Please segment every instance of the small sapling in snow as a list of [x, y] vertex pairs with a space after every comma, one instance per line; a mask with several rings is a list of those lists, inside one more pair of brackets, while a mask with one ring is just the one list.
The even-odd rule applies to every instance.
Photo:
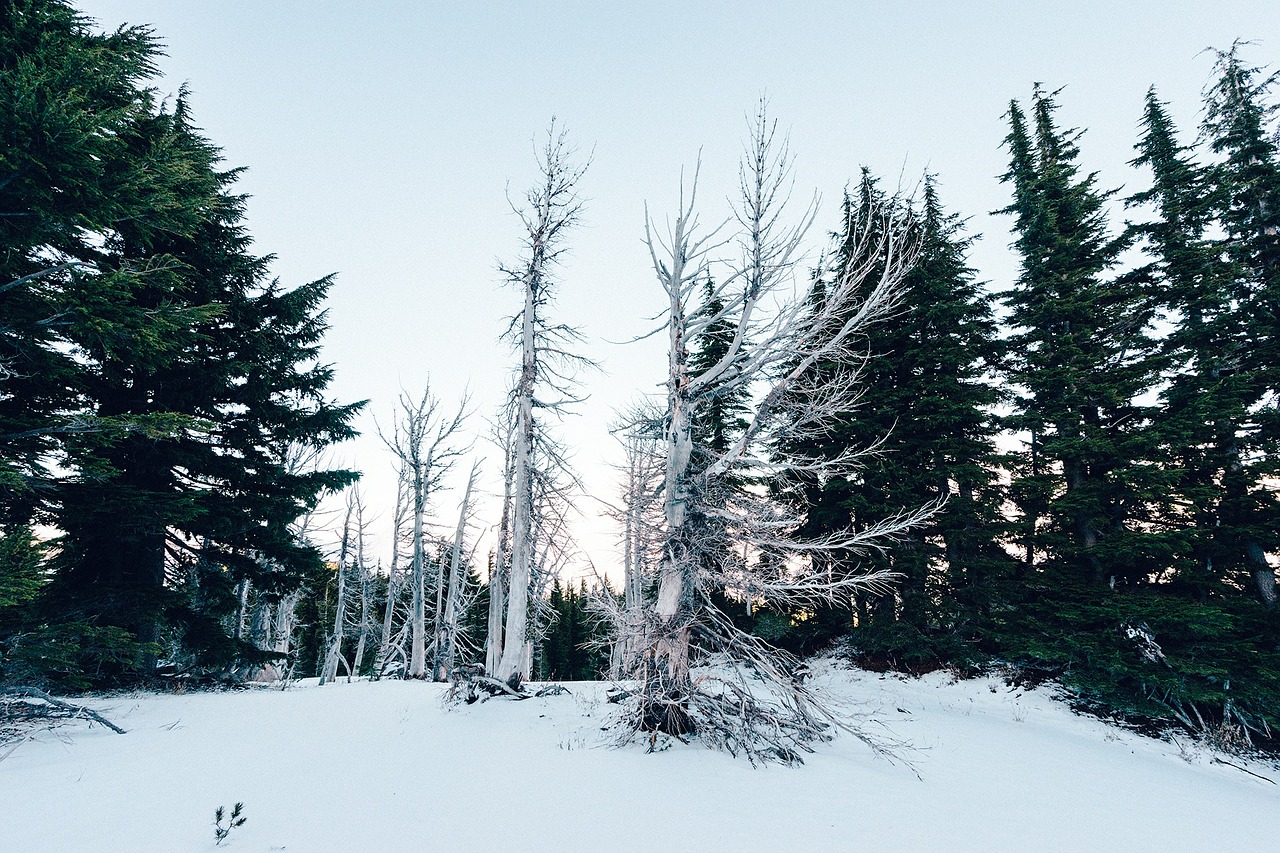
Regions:
[[232, 829], [241, 826], [246, 822], [246, 818], [242, 816], [243, 803], [236, 802], [224, 827], [223, 822], [226, 817], [224, 806], [219, 806], [215, 812], [215, 830], [216, 846], [220, 846], [225, 841]]

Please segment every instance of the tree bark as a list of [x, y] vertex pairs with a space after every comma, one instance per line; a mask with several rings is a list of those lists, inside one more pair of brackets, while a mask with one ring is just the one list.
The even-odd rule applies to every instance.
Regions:
[[[534, 436], [533, 409], [533, 394], [537, 371], [534, 334], [535, 282], [529, 282], [525, 292], [525, 302], [522, 317], [522, 370], [517, 388], [515, 437], [511, 568], [502, 656], [499, 663], [497, 677], [507, 682], [527, 680], [529, 675], [524, 654], [527, 632], [529, 588], [532, 570], [532, 494], [531, 461]], [[530, 268], [536, 268], [536, 258]]]

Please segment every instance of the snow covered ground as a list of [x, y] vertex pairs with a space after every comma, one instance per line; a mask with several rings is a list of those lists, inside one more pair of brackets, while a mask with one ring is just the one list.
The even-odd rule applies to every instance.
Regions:
[[[507, 851], [893, 851], [1226, 851], [1272, 849], [1280, 835], [1280, 787], [1213, 761], [1211, 754], [1127, 733], [1072, 713], [1042, 690], [1027, 693], [984, 678], [956, 683], [942, 673], [916, 680], [826, 669], [817, 678], [868, 711], [896, 737], [912, 742], [911, 768], [876, 758], [854, 738], [842, 736], [797, 767], [754, 768], [727, 755], [680, 744], [653, 755], [640, 746], [612, 749], [602, 728], [612, 712], [597, 684], [570, 684], [573, 695], [445, 708], [437, 685], [397, 682], [314, 685], [230, 693], [109, 697], [90, 704], [130, 732], [122, 736], [77, 721], [25, 742], [0, 764], [0, 850], [10, 853], [134, 853], [214, 850], [213, 810], [242, 801], [246, 819], [219, 851]], [[1280, 780], [1276, 768], [1254, 763], [1251, 771]]]

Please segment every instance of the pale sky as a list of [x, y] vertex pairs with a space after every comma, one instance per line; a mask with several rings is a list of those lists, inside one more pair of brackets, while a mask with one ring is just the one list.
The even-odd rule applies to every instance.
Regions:
[[[943, 201], [983, 236], [971, 258], [983, 278], [1000, 290], [1017, 274], [1006, 218], [989, 213], [1006, 205], [1003, 115], [1011, 98], [1028, 98], [1033, 81], [1060, 88], [1061, 124], [1089, 128], [1081, 142], [1083, 168], [1099, 171], [1102, 187], [1140, 188], [1143, 178], [1128, 167], [1146, 89], [1154, 83], [1189, 140], [1213, 58], [1200, 52], [1242, 38], [1257, 42], [1245, 55], [1258, 65], [1280, 65], [1280, 6], [1273, 2], [749, 2], [291, 2], [251, 0], [82, 0], [77, 5], [105, 27], [149, 22], [167, 46], [162, 92], [188, 83], [196, 121], [223, 148], [229, 165], [249, 167], [238, 187], [249, 195], [248, 227], [286, 285], [336, 272], [325, 355], [338, 369], [332, 392], [342, 401], [370, 399], [360, 439], [339, 450], [340, 461], [363, 470], [367, 504], [381, 512], [379, 552], [386, 553], [393, 485], [391, 461], [374, 433], [372, 416], [385, 424], [401, 387], [418, 394], [426, 380], [448, 401], [470, 386], [481, 416], [495, 412], [515, 360], [499, 336], [521, 295], [501, 286], [496, 261], [516, 259], [522, 234], [508, 204], [536, 178], [532, 149], [554, 115], [592, 164], [581, 185], [587, 208], [562, 271], [558, 316], [582, 329], [604, 371], [584, 383], [590, 398], [561, 431], [591, 494], [608, 500], [617, 489], [608, 464], [619, 456], [607, 430], [615, 409], [643, 393], [656, 392], [666, 370], [661, 339], [627, 346], [611, 345], [646, 331], [663, 302], [642, 243], [644, 202], [660, 217], [675, 206], [680, 170], [702, 156], [702, 219], [713, 223], [727, 215], [748, 113], [765, 93], [796, 154], [797, 202], [817, 189], [824, 201], [809, 244], [815, 254], [836, 224], [840, 193], [865, 163], [889, 184], [914, 185], [925, 168], [938, 174]], [[602, 570], [612, 567], [614, 532], [586, 499], [579, 541]], [[498, 489], [501, 455], [481, 441], [490, 489]], [[441, 522], [451, 526], [457, 494], [441, 500]], [[496, 522], [496, 502], [489, 501], [481, 520]]]

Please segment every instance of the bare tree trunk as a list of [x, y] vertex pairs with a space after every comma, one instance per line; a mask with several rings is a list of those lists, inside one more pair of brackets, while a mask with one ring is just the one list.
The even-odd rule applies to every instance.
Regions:
[[509, 579], [511, 519], [514, 483], [514, 461], [512, 436], [509, 430], [500, 437], [504, 452], [504, 490], [497, 545], [489, 578], [489, 613], [487, 626], [485, 671], [496, 676], [504, 647], [503, 621], [507, 603], [507, 588]]
[[534, 335], [535, 288], [531, 286], [526, 288], [522, 325], [522, 368], [517, 390], [516, 409], [513, 498], [512, 551], [506, 621], [504, 631], [504, 650], [499, 665], [497, 677], [514, 685], [528, 679], [529, 673], [523, 662], [523, 650], [527, 633], [530, 574], [532, 567], [532, 490], [531, 461], [533, 442], [533, 394], [537, 368]]
[[[652, 219], [646, 216], [646, 239], [656, 275], [668, 299], [664, 316], [668, 338], [667, 405], [663, 422], [664, 464], [662, 545], [656, 599], [635, 628], [637, 652], [629, 672], [640, 684], [630, 696], [630, 721], [636, 730], [680, 736], [696, 731], [712, 743], [759, 760], [796, 761], [805, 746], [834, 724], [876, 745], [816, 701], [813, 693], [791, 677], [789, 656], [738, 629], [709, 595], [732, 584], [745, 597], [798, 607], [848, 605], [850, 596], [884, 581], [884, 574], [827, 571], [812, 555], [856, 551], [911, 530], [933, 514], [936, 505], [907, 512], [862, 530], [849, 529], [806, 541], [795, 537], [805, 519], [740, 484], [743, 471], [849, 477], [859, 455], [855, 448], [836, 460], [766, 462], [764, 447], [783, 447], [824, 434], [831, 419], [850, 409], [861, 390], [857, 371], [832, 379], [815, 368], [829, 362], [855, 363], [863, 330], [894, 310], [914, 255], [901, 215], [888, 204], [856, 229], [851, 262], [813, 298], [788, 299], [766, 316], [767, 306], [790, 286], [801, 242], [816, 209], [813, 205], [793, 229], [779, 225], [791, 167], [785, 139], [780, 144], [761, 104], [741, 172], [741, 258], [706, 295], [724, 308], [705, 314], [689, 303], [711, 277], [715, 232], [700, 235], [695, 210], [697, 175], [663, 237], [654, 235]], [[695, 443], [693, 424], [701, 411], [734, 392], [750, 397], [741, 431], [724, 448]], [[689, 344], [703, 328], [728, 318], [735, 324], [733, 338], [716, 365], [693, 368]], [[700, 647], [718, 652], [719, 670], [691, 679], [692, 637], [696, 628]], [[730, 527], [746, 553], [759, 556], [730, 569], [713, 556], [724, 552], [722, 532]]]
[[[284, 597], [274, 609], [274, 617], [272, 627], [272, 649], [282, 655], [290, 655], [292, 651], [292, 643], [295, 627], [297, 606], [302, 597], [302, 590], [295, 590]], [[291, 669], [291, 665], [278, 672], [281, 678], [286, 677]]]
[[[259, 592], [252, 608], [249, 623], [249, 641], [257, 648], [265, 650], [273, 650], [273, 627], [275, 620], [275, 612], [282, 604], [273, 605]], [[248, 681], [269, 683], [279, 680], [280, 676], [277, 663], [268, 663], [255, 668], [248, 674]]]
[[[683, 394], [688, 382], [688, 348], [685, 341], [685, 309], [680, 288], [671, 288], [670, 295], [669, 351], [667, 447], [663, 513], [666, 527], [666, 540], [659, 569], [659, 589], [653, 612], [657, 619], [641, 663], [645, 693], [662, 699], [648, 704], [641, 722], [643, 729], [677, 735], [687, 734], [693, 727], [683, 700], [690, 690], [689, 656], [690, 622], [692, 617], [696, 550], [687, 539], [685, 525], [691, 492], [688, 480], [693, 444], [689, 402]], [[683, 262], [673, 265], [673, 276], [684, 277]]]
[[411, 630], [411, 652], [407, 676], [416, 679], [425, 678], [425, 600], [426, 596], [425, 579], [425, 554], [424, 535], [425, 491], [421, 474], [415, 472], [413, 498], [414, 510], [412, 556], [412, 576], [413, 592]]
[[363, 513], [363, 503], [361, 499], [358, 506], [357, 526], [356, 562], [360, 584], [360, 614], [358, 626], [359, 631], [357, 645], [348, 679], [359, 675], [369, 636], [372, 626], [372, 588], [370, 571], [365, 559], [365, 523]]
[[248, 579], [242, 579], [238, 585], [236, 622], [234, 633], [235, 639], [245, 639], [248, 619], [248, 605], [250, 589], [250, 583]]
[[436, 568], [434, 581], [435, 593], [435, 603], [432, 616], [432, 678], [436, 679], [435, 673], [439, 666], [443, 651], [442, 638], [444, 631], [444, 614], [446, 590], [446, 579], [445, 575], [446, 555], [443, 548], [436, 561]]
[[329, 640], [319, 683], [323, 686], [327, 682], [335, 679], [341, 654], [342, 643], [345, 630], [347, 586], [346, 581], [346, 566], [348, 558], [353, 507], [349, 496], [344, 519], [337, 570], [337, 590], [333, 628]]
[[506, 600], [506, 569], [498, 562], [491, 570], [489, 584], [490, 601], [487, 628], [485, 669], [487, 673], [495, 673], [502, 654], [503, 644], [503, 616]]
[[[523, 289], [523, 307], [511, 329], [518, 328], [521, 360], [513, 395], [513, 463], [511, 557], [502, 653], [498, 661], [497, 677], [514, 687], [530, 676], [529, 626], [531, 585], [537, 545], [534, 541], [534, 455], [539, 436], [534, 417], [535, 391], [539, 408], [560, 411], [571, 402], [566, 387], [569, 382], [563, 370], [590, 363], [570, 353], [567, 346], [581, 338], [574, 329], [549, 323], [542, 311], [552, 301], [555, 286], [550, 271], [562, 251], [563, 232], [577, 221], [582, 207], [575, 188], [585, 169], [572, 167], [564, 133], [556, 135], [553, 122], [539, 163], [542, 183], [528, 194], [529, 210], [517, 210], [526, 229], [526, 255], [518, 268], [505, 270], [509, 279]], [[543, 454], [558, 457], [552, 464], [564, 464], [559, 454]], [[556, 393], [568, 398], [556, 401]]]
[[[623, 614], [625, 619], [633, 614], [637, 603], [635, 588], [637, 584], [636, 549], [637, 524], [635, 495], [637, 478], [637, 463], [628, 445], [628, 461], [627, 482], [624, 492], [623, 523]], [[632, 632], [624, 629], [620, 631], [610, 650], [610, 678], [616, 680], [622, 678], [625, 663], [629, 656], [629, 641]]]
[[411, 646], [406, 677], [422, 679], [426, 677], [426, 579], [424, 518], [429, 497], [456, 459], [468, 449], [454, 445], [454, 437], [466, 419], [469, 399], [464, 396], [452, 417], [445, 417], [439, 411], [439, 402], [427, 388], [417, 403], [402, 394], [393, 432], [390, 438], [380, 432], [384, 444], [395, 454], [410, 485], [413, 519], [411, 576], [412, 608], [409, 629]]
[[640, 408], [628, 413], [620, 429], [635, 429], [638, 424], [644, 424], [645, 434], [628, 433], [624, 440], [626, 466], [621, 508], [615, 513], [623, 528], [623, 598], [621, 612], [615, 612], [610, 604], [598, 608], [615, 623], [615, 636], [610, 655], [610, 675], [616, 681], [632, 669], [632, 662], [637, 650], [638, 627], [644, 620], [644, 589], [652, 579], [650, 561], [652, 531], [665, 524], [650, 518], [656, 506], [661, 511], [656, 498], [663, 491], [657, 487], [658, 474], [665, 474], [665, 464], [658, 452], [656, 440], [648, 432], [648, 425], [660, 419], [658, 413]]
[[471, 496], [479, 472], [478, 463], [474, 463], [461, 505], [453, 543], [448, 580], [448, 587], [440, 633], [437, 634], [437, 647], [435, 677], [436, 681], [447, 681], [455, 665], [463, 589], [462, 565], [466, 528], [471, 510]]
[[397, 493], [395, 507], [393, 513], [393, 536], [390, 566], [388, 573], [385, 606], [379, 644], [374, 665], [374, 677], [380, 677], [384, 674], [391, 651], [395, 610], [399, 602], [403, 582], [401, 569], [402, 539], [404, 518], [408, 505], [406, 499], [403, 471], [397, 485]]

